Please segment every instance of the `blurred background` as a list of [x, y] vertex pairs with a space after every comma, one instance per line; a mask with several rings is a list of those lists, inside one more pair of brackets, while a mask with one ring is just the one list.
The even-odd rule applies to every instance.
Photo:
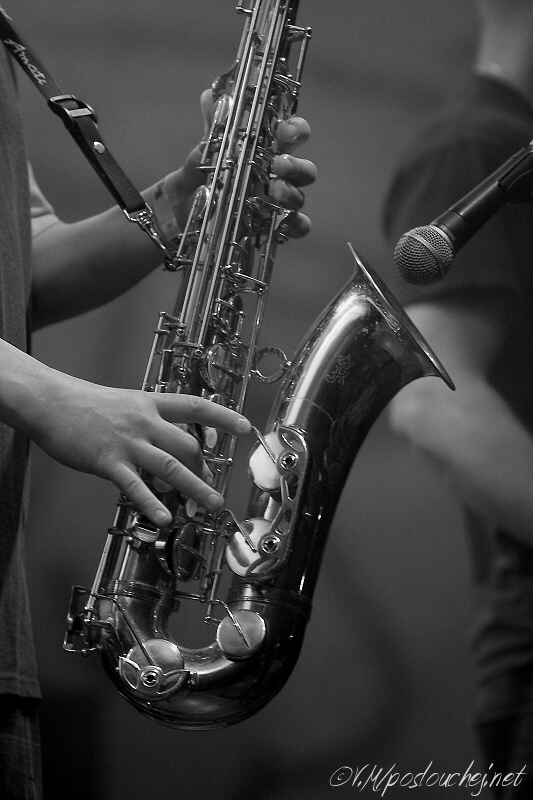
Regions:
[[[71, 584], [91, 585], [116, 503], [117, 491], [98, 479], [66, 470], [35, 449], [27, 554], [42, 689], [47, 798], [195, 800], [319, 800], [333, 796], [354, 796], [351, 783], [332, 789], [328, 779], [340, 766], [393, 768], [403, 774], [424, 771], [463, 772], [478, 755], [469, 730], [471, 680], [468, 656], [469, 597], [467, 560], [460, 512], [426, 464], [391, 433], [380, 419], [358, 455], [337, 512], [316, 595], [313, 614], [299, 662], [287, 686], [267, 708], [241, 725], [219, 731], [194, 733], [168, 729], [142, 717], [114, 692], [95, 654], [89, 659], [63, 652], [62, 641]], [[379, 270], [390, 265], [391, 254], [381, 235], [380, 216], [384, 194], [398, 156], [425, 116], [434, 110], [469, 61], [475, 40], [475, 17], [469, 2], [454, 0], [302, 0], [298, 22], [313, 29], [299, 109], [312, 125], [313, 137], [300, 153], [318, 163], [319, 181], [307, 191], [307, 212], [314, 222], [310, 236], [280, 249], [262, 343], [280, 346], [290, 355], [320, 310], [351, 274], [348, 240]], [[232, 63], [243, 26], [231, 0], [112, 0], [5, 0], [5, 5], [65, 93], [73, 93], [96, 108], [103, 139], [139, 189], [175, 168], [202, 134], [199, 93]], [[141, 382], [159, 310], [173, 307], [173, 276], [159, 271], [120, 299], [98, 311], [40, 332], [34, 339], [34, 354], [51, 366], [98, 383], [137, 388]], [[39, 183], [63, 220], [73, 220], [108, 207], [110, 198], [64, 129], [26, 78], [20, 78], [20, 88], [31, 156]], [[390, 788], [385, 796], [402, 799], [406, 789]], [[448, 789], [446, 798], [464, 797], [464, 789]], [[442, 796], [442, 790], [425, 788], [420, 796]], [[254, 419], [259, 412], [252, 403], [247, 414]]]

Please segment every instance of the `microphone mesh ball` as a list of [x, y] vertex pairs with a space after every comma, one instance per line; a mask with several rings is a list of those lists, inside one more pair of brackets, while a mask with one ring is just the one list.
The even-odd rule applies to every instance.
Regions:
[[403, 235], [397, 243], [394, 253], [394, 262], [397, 270], [403, 278], [411, 284], [420, 285], [427, 285], [441, 280], [448, 272], [454, 257], [454, 250], [448, 237], [438, 228], [434, 226], [422, 226], [414, 229]]

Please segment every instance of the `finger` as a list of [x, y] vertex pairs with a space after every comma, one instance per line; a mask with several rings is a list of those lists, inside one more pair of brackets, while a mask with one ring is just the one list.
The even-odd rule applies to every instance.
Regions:
[[221, 494], [215, 490], [201, 478], [183, 464], [181, 460], [153, 446], [145, 446], [138, 455], [139, 465], [153, 476], [159, 479], [181, 493], [187, 498], [193, 498], [200, 505], [208, 510], [213, 511], [222, 507], [224, 500]]
[[297, 158], [289, 154], [285, 154], [275, 156], [272, 167], [272, 171], [278, 179], [282, 179], [296, 186], [306, 186], [311, 184], [316, 180], [317, 174], [317, 169], [314, 163], [306, 159]]
[[202, 153], [202, 145], [198, 144], [187, 156], [181, 168], [170, 174], [166, 177], [167, 192], [171, 198], [175, 197], [179, 199], [183, 196], [187, 197], [204, 182], [205, 177], [198, 167], [200, 165]]
[[276, 137], [282, 151], [289, 149], [293, 146], [300, 145], [307, 141], [311, 133], [310, 127], [306, 120], [300, 117], [295, 116], [286, 120], [281, 121], [277, 127], [276, 132]]
[[205, 481], [211, 474], [204, 461], [202, 450], [198, 440], [191, 434], [183, 430], [175, 424], [170, 424], [163, 421], [154, 430], [151, 437], [151, 443], [157, 448], [168, 453], [181, 462], [191, 471]]
[[[188, 155], [185, 160], [182, 167], [166, 179], [171, 181], [170, 186], [178, 193], [183, 192], [189, 194], [206, 180], [202, 172], [197, 169], [200, 164], [203, 151], [203, 144], [199, 143]], [[207, 89], [202, 92], [200, 99], [200, 104], [204, 125], [203, 135], [204, 139], [208, 135], [213, 115], [214, 103], [211, 89]]]
[[[153, 432], [151, 443], [161, 450], [167, 452], [181, 462], [192, 472], [209, 485], [213, 484], [213, 475], [205, 461], [200, 443], [192, 434], [182, 429], [186, 427], [178, 423], [170, 424], [162, 423], [161, 430], [157, 429]], [[207, 427], [207, 431], [216, 429]]]
[[[201, 162], [201, 158], [203, 151], [203, 144], [199, 143], [188, 155], [185, 160], [182, 167], [167, 177], [167, 190], [178, 197], [183, 194], [189, 195], [203, 183], [205, 182], [205, 176], [198, 168]], [[204, 129], [203, 134], [204, 138], [208, 135], [213, 114], [214, 103], [211, 89], [207, 89], [201, 94], [200, 103], [204, 125]]]
[[[214, 482], [214, 478], [213, 474], [204, 461], [201, 469], [201, 473], [199, 476], [202, 480], [210, 486], [213, 486]], [[153, 483], [154, 489], [161, 494], [165, 493], [171, 490], [172, 486], [159, 478], [153, 477]]]
[[117, 463], [112, 471], [110, 471], [109, 478], [134, 506], [138, 511], [159, 528], [170, 524], [172, 520], [172, 515], [162, 502], [153, 494], [134, 468], [126, 464]]
[[291, 213], [284, 222], [285, 232], [290, 238], [294, 238], [296, 239], [301, 238], [307, 235], [311, 229], [311, 220], [305, 215], [301, 213]]
[[209, 131], [213, 114], [214, 102], [213, 93], [211, 89], [207, 89], [202, 92], [200, 99], [200, 105], [204, 122], [204, 136], [206, 136]]
[[280, 179], [276, 179], [271, 182], [270, 187], [269, 197], [282, 207], [293, 211], [297, 211], [303, 207], [305, 199], [302, 191], [286, 181]]
[[250, 423], [245, 417], [222, 405], [193, 395], [160, 393], [151, 395], [161, 416], [169, 422], [192, 423], [211, 426], [232, 434], [239, 435], [248, 433], [251, 429]]

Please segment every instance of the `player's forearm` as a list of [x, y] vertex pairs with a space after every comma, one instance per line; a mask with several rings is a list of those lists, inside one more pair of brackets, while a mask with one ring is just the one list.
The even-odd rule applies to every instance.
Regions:
[[14, 428], [23, 431], [28, 437], [33, 437], [38, 423], [42, 423], [45, 411], [54, 401], [54, 388], [61, 380], [61, 374], [45, 365], [2, 339], [0, 341], [0, 420]]
[[454, 394], [432, 379], [419, 380], [404, 389], [391, 404], [390, 417], [393, 427], [404, 435], [436, 465], [445, 480], [463, 504], [487, 517], [533, 548], [533, 438], [501, 398], [484, 380], [467, 375], [453, 374], [458, 388]]
[[108, 302], [135, 284], [162, 262], [161, 252], [145, 233], [136, 225], [128, 221], [117, 206], [90, 218], [71, 224], [59, 222], [47, 228], [34, 239], [33, 250], [33, 281], [32, 288], [33, 310], [33, 327], [38, 328], [79, 314]]

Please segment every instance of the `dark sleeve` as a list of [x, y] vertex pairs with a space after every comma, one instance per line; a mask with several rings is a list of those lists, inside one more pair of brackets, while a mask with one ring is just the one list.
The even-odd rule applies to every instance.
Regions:
[[384, 227], [391, 254], [390, 263], [384, 276], [391, 289], [403, 304], [430, 298], [458, 289], [465, 291], [481, 287], [495, 287], [512, 291], [516, 295], [523, 294], [531, 284], [533, 253], [533, 213], [530, 205], [505, 206], [457, 253], [447, 276], [440, 282], [428, 287], [413, 287], [406, 283], [392, 267], [394, 247], [401, 235], [415, 227], [428, 224], [472, 189], [506, 160], [514, 151], [491, 142], [473, 139], [466, 141], [458, 141], [446, 147], [426, 151], [424, 155], [410, 160], [397, 173], [387, 197], [384, 210]]

